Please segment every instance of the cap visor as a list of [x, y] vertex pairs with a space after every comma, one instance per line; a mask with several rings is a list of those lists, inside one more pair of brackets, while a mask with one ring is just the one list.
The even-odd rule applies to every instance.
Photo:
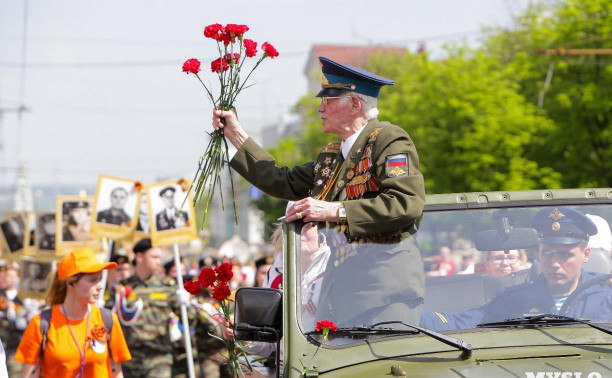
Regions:
[[108, 263], [92, 265], [81, 270], [81, 273], [96, 273], [101, 271], [107, 269], [111, 270], [116, 268], [117, 267], [117, 263], [113, 262], [108, 262]]

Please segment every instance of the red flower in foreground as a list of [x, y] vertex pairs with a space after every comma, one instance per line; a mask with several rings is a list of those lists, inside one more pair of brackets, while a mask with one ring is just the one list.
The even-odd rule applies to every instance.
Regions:
[[237, 37], [240, 39], [244, 33], [246, 33], [249, 29], [247, 25], [227, 24], [225, 27], [225, 32], [229, 34], [232, 38]]
[[249, 39], [244, 39], [244, 41], [243, 41], [246, 51], [246, 56], [249, 57], [253, 57], [256, 55], [257, 51], [257, 42], [254, 41]]
[[216, 276], [217, 274], [217, 279], [221, 282], [226, 282], [231, 280], [233, 276], [232, 266], [228, 263], [224, 263], [215, 268]]
[[184, 287], [186, 291], [193, 295], [198, 295], [201, 291], [202, 293], [202, 288], [199, 282], [197, 281], [187, 281], [184, 283]]
[[217, 73], [219, 73], [222, 69], [222, 71], [226, 71], [230, 68], [226, 60], [222, 58], [219, 58], [211, 62], [211, 71]]
[[264, 42], [261, 47], [264, 52], [264, 57], [267, 56], [271, 58], [272, 59], [278, 56], [279, 56], [279, 54], [277, 50], [270, 44], [268, 42]]
[[183, 72], [197, 74], [200, 70], [200, 66], [201, 62], [196, 59], [187, 59], [189, 60], [185, 61], [182, 67]]
[[223, 28], [221, 24], [215, 23], [217, 24], [212, 24], [205, 27], [204, 32], [204, 36], [208, 38], [211, 38], [217, 40], [222, 36], [223, 32]]
[[200, 273], [198, 277], [198, 281], [200, 282], [203, 287], [208, 287], [212, 286], [217, 279], [215, 271], [211, 268], [203, 268]]
[[338, 329], [333, 322], [334, 321], [326, 320], [321, 320], [316, 323], [315, 333], [316, 332], [323, 332], [325, 336], [329, 331], [333, 331], [332, 332], [339, 330]]
[[225, 57], [224, 59], [231, 65], [234, 64], [238, 64], [239, 62], [240, 54], [236, 53], [233, 53], [233, 55], [228, 53]]
[[212, 295], [216, 300], [220, 301], [220, 302], [225, 300], [231, 295], [231, 291], [229, 287], [224, 283], [220, 283], [219, 285], [213, 288]]

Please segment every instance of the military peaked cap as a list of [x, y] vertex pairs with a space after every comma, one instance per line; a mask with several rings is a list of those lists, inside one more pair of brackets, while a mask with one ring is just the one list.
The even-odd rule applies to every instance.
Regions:
[[581, 212], [569, 207], [551, 207], [543, 209], [536, 214], [532, 222], [532, 226], [537, 230], [540, 243], [551, 244], [564, 244], [568, 245], [575, 244], [588, 240], [590, 236], [594, 235], [598, 232], [595, 224]]
[[322, 78], [321, 89], [315, 97], [337, 96], [350, 91], [377, 98], [379, 94], [381, 87], [385, 85], [393, 85], [394, 81], [374, 74], [360, 68], [342, 64], [324, 57], [319, 57], [322, 71]]

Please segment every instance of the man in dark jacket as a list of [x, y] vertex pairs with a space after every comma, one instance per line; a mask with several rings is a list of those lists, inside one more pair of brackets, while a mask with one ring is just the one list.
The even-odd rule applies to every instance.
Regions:
[[439, 330], [473, 328], [479, 323], [499, 321], [506, 319], [546, 313], [589, 319], [595, 322], [612, 322], [612, 286], [608, 283], [609, 275], [587, 272], [582, 269], [583, 264], [590, 258], [588, 244], [589, 237], [597, 233], [597, 229], [593, 222], [579, 211], [566, 207], [555, 207], [542, 209], [535, 216], [532, 223], [539, 235], [539, 254], [542, 273], [534, 281], [509, 288], [487, 304], [460, 314], [442, 314], [424, 310], [421, 316], [421, 325], [427, 328]]

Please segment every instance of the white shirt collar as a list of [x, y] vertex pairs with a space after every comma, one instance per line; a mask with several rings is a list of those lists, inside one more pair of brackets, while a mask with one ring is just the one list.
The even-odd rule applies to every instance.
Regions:
[[352, 147], [363, 130], [367, 124], [367, 121], [366, 124], [365, 124], [353, 134], [345, 140], [344, 139], [341, 143], [341, 149], [343, 157], [346, 159]]

